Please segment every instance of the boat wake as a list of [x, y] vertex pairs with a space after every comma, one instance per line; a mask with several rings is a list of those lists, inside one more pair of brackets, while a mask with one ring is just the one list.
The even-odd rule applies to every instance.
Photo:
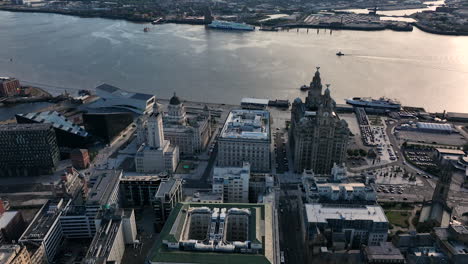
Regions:
[[[468, 74], [468, 71], [458, 69], [442, 67], [434, 64], [439, 63], [445, 65], [447, 64], [441, 60], [436, 60], [432, 57], [428, 58], [406, 58], [396, 57], [374, 56], [367, 55], [351, 54], [346, 54], [347, 56], [351, 56], [367, 60], [372, 60], [393, 63], [404, 63], [409, 64], [416, 67], [432, 69], [437, 70], [448, 71]], [[434, 63], [433, 65], [428, 65], [428, 61]]]

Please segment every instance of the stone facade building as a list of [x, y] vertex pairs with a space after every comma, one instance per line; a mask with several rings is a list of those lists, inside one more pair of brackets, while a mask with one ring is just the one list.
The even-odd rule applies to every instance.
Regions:
[[14, 78], [4, 77], [0, 77], [0, 97], [7, 97], [17, 95], [18, 93], [19, 88], [21, 87], [19, 82], [18, 80]]
[[346, 156], [346, 152], [349, 134], [350, 132], [346, 121], [340, 120], [335, 111], [336, 102], [331, 98], [328, 86], [323, 93], [320, 75], [318, 68], [310, 85], [308, 93], [304, 104], [299, 97], [293, 102], [291, 113], [291, 124], [289, 132], [289, 141], [292, 151], [294, 162], [294, 170], [299, 173], [306, 169], [310, 169], [319, 174], [329, 173], [334, 163], [340, 164], [344, 162]]
[[218, 167], [242, 167], [244, 162], [249, 162], [252, 172], [270, 172], [270, 146], [271, 142], [270, 129], [270, 115], [268, 111], [258, 110], [232, 110], [229, 115], [225, 123], [218, 140]]
[[[208, 107], [203, 108], [203, 110], [188, 114], [185, 106], [178, 97], [175, 95], [171, 98], [167, 107], [167, 112], [163, 115], [164, 135], [164, 139], [170, 141], [172, 145], [177, 146], [181, 155], [194, 155], [201, 152], [206, 148], [213, 133], [212, 120]], [[145, 142], [147, 124], [143, 117], [137, 121], [137, 135], [139, 143]]]
[[179, 147], [172, 145], [170, 141], [164, 139], [164, 133], [162, 117], [162, 113], [158, 108], [158, 103], [154, 104], [153, 112], [145, 119], [146, 125], [144, 130], [145, 134], [145, 140], [139, 148], [135, 156], [135, 164], [137, 172], [146, 173], [154, 173], [167, 172], [171, 173], [175, 171], [179, 162]]
[[18, 245], [19, 244], [8, 244], [3, 245], [0, 245], [0, 263], [5, 264], [29, 264], [36, 263], [31, 261], [30, 255], [26, 248], [26, 247]]

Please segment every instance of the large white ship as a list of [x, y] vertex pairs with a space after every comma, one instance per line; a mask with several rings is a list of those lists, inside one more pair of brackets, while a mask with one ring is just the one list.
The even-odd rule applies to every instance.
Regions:
[[215, 20], [208, 24], [208, 27], [213, 29], [232, 30], [251, 31], [255, 30], [255, 27], [252, 26], [244, 23], [237, 23], [225, 21]]
[[398, 101], [391, 99], [383, 97], [382, 97], [378, 99], [374, 99], [366, 97], [355, 97], [351, 99], [346, 99], [346, 103], [354, 106], [368, 108], [388, 109], [389, 110], [399, 110], [401, 109], [401, 105]]

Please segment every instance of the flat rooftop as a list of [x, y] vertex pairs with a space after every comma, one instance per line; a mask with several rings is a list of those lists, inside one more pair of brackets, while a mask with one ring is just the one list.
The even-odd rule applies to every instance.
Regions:
[[84, 206], [75, 206], [71, 205], [66, 207], [62, 214], [62, 216], [82, 216], [86, 215], [86, 207]]
[[269, 100], [267, 99], [250, 98], [242, 98], [241, 100], [241, 104], [252, 104], [263, 105], [267, 106], [269, 104]]
[[148, 182], [161, 181], [162, 178], [160, 176], [156, 175], [143, 175], [139, 176], [133, 175], [123, 175], [120, 181], [123, 182]]
[[465, 154], [465, 152], [461, 150], [455, 149], [457, 150], [452, 149], [440, 148], [436, 148], [436, 151], [440, 153], [440, 154], [453, 155], [464, 156]]
[[119, 183], [123, 171], [117, 170], [95, 170], [95, 174], [90, 177], [95, 177], [96, 180], [89, 193], [87, 203], [90, 204], [94, 204], [105, 205], [108, 201], [113, 191]]
[[219, 167], [215, 166], [213, 169], [213, 177], [219, 177], [223, 178], [227, 176], [241, 176], [244, 174], [250, 174], [250, 164], [246, 162], [245, 161], [242, 167]]
[[333, 188], [334, 187], [338, 187], [342, 186], [347, 189], [348, 188], [361, 187], [365, 187], [367, 186], [363, 183], [351, 182], [353, 183], [339, 183], [331, 182], [329, 183], [317, 183], [315, 184], [319, 187], [323, 187], [330, 186]]
[[181, 180], [177, 179], [170, 178], [170, 179], [161, 182], [161, 183], [156, 194], [154, 195], [157, 197], [163, 197], [168, 193], [172, 193], [177, 186], [181, 183]]
[[[172, 211], [162, 230], [159, 238], [150, 252], [148, 257], [149, 263], [192, 263], [215, 264], [223, 263], [238, 264], [254, 263], [257, 264], [267, 264], [274, 263], [274, 257], [275, 253], [273, 248], [274, 240], [272, 218], [272, 210], [270, 204], [244, 204], [222, 203], [211, 204], [199, 203], [179, 203]], [[226, 208], [228, 211], [230, 208], [249, 209], [251, 213], [249, 224], [249, 229], [256, 232], [249, 232], [249, 240], [255, 242], [261, 242], [264, 249], [264, 254], [249, 254], [237, 253], [215, 252], [171, 250], [164, 245], [162, 241], [178, 242], [181, 237], [185, 221], [188, 214], [188, 209], [197, 207], [220, 208]]]
[[49, 200], [39, 211], [20, 239], [20, 241], [29, 240], [42, 240], [47, 234], [50, 231], [53, 224], [58, 218], [61, 214], [63, 209], [71, 200], [58, 199], [60, 200]]
[[9, 259], [14, 257], [21, 248], [19, 245], [0, 245], [0, 263], [11, 263], [9, 262], [13, 259]]
[[383, 259], [388, 261], [388, 263], [399, 261], [404, 261], [404, 258], [399, 249], [394, 246], [391, 242], [383, 242], [378, 246], [369, 246], [365, 248], [365, 252], [369, 261], [373, 262], [376, 261], [383, 260]]
[[121, 226], [121, 219], [112, 219], [110, 220], [103, 220], [104, 223], [101, 223], [101, 227], [96, 233], [91, 243], [84, 261], [84, 263], [102, 264], [106, 263], [107, 258], [108, 258], [117, 235]]
[[269, 140], [270, 134], [270, 114], [268, 111], [258, 110], [232, 110], [229, 114], [227, 118], [221, 133], [221, 138], [226, 139], [246, 139], [265, 140]]
[[468, 119], [468, 113], [464, 113], [452, 112], [447, 112], [446, 117], [449, 118], [453, 118]]
[[422, 122], [418, 122], [417, 121], [416, 126], [421, 129], [426, 129], [444, 131], [453, 131], [453, 127], [451, 124], [443, 123], [444, 124], [438, 123], [432, 123]]
[[316, 203], [311, 204], [306, 204], [305, 207], [307, 218], [308, 223], [327, 223], [330, 219], [341, 220], [367, 220], [375, 222], [388, 222], [383, 209], [378, 205], [324, 205]]
[[192, 197], [191, 202], [195, 202], [212, 201], [219, 201], [221, 204], [222, 200], [222, 194], [218, 193], [208, 192], [199, 192]]
[[10, 222], [19, 212], [17, 211], [7, 211], [0, 215], [0, 229], [5, 228]]
[[468, 226], [458, 225], [453, 225], [453, 223], [450, 227], [457, 233], [463, 235], [468, 235]]

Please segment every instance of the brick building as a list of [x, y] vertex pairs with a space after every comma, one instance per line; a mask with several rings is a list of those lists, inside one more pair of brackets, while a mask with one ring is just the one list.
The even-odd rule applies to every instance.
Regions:
[[14, 78], [4, 77], [0, 77], [0, 97], [6, 97], [13, 96], [17, 94], [18, 94], [19, 88], [21, 87], [20, 84], [18, 80]]

